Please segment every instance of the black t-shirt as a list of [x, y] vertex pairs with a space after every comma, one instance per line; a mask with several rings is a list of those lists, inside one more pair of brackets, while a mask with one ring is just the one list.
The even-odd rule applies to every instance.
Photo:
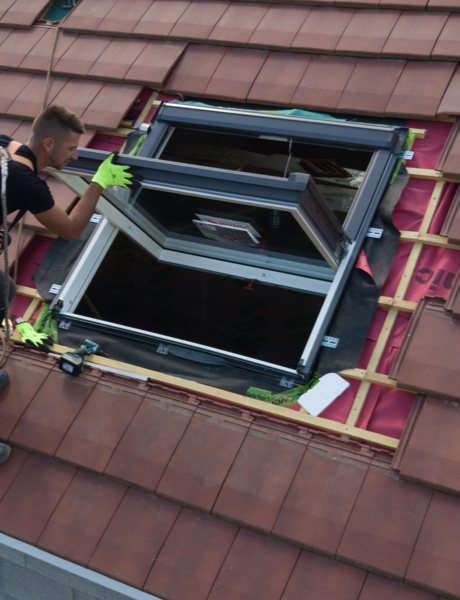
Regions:
[[[27, 146], [23, 145], [15, 153], [32, 161], [34, 168], [34, 172], [27, 166], [14, 160], [8, 161], [8, 174], [6, 191], [7, 199], [7, 212], [9, 214], [18, 210], [28, 210], [33, 214], [37, 214], [48, 210], [54, 206], [54, 200], [47, 184], [37, 174], [37, 161], [33, 152]], [[13, 138], [0, 134], [0, 146], [7, 147]], [[2, 221], [0, 210], [0, 224]], [[0, 164], [0, 175], [1, 173], [1, 162]]]

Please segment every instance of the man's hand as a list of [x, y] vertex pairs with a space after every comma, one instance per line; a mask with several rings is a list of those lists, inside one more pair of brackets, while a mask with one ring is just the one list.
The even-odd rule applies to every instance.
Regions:
[[28, 322], [21, 322], [16, 324], [16, 329], [21, 333], [21, 343], [25, 345], [26, 347], [46, 352], [47, 353], [51, 351], [48, 345], [53, 345], [53, 340], [45, 334], [37, 333], [33, 328]]
[[129, 188], [132, 184], [133, 175], [129, 172], [130, 167], [126, 165], [121, 165], [113, 164], [113, 160], [117, 155], [117, 153], [112, 153], [107, 159], [102, 162], [92, 180], [92, 182], [96, 183], [101, 186], [104, 190], [111, 185], [115, 185]]

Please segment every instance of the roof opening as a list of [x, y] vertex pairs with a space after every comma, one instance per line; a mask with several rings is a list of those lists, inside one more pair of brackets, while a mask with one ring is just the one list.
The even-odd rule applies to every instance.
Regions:
[[79, 0], [55, 0], [49, 7], [43, 16], [42, 19], [49, 21], [54, 21], [54, 22], [63, 20], [68, 13], [72, 10]]

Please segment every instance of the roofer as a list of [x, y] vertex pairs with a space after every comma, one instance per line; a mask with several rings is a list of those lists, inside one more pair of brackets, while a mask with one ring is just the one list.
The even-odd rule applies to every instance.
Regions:
[[[38, 176], [39, 172], [48, 167], [61, 170], [71, 161], [77, 159], [80, 137], [86, 130], [80, 118], [66, 107], [54, 105], [44, 110], [33, 122], [31, 135], [26, 144], [22, 145], [8, 136], [0, 134], [0, 147], [4, 148], [8, 158], [6, 189], [7, 213], [19, 211], [13, 225], [28, 211], [35, 215], [38, 221], [50, 231], [67, 240], [75, 240], [81, 235], [92, 216], [100, 195], [108, 185], [130, 186], [132, 175], [127, 172], [129, 167], [111, 163], [114, 155], [110, 155], [100, 166], [83, 196], [69, 215], [55, 202], [45, 181]], [[3, 319], [4, 307], [4, 272], [0, 271], [0, 324]], [[5, 444], [0, 443], [0, 463], [6, 461], [11, 449]], [[0, 390], [8, 383], [8, 374], [0, 369]], [[9, 302], [11, 302], [15, 292], [14, 282], [9, 278], [10, 287]]]

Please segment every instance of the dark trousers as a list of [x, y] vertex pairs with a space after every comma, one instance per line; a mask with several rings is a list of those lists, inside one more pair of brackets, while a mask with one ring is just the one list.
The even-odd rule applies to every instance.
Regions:
[[[5, 310], [4, 301], [4, 284], [5, 282], [4, 271], [0, 269], [0, 325], [3, 320]], [[9, 302], [11, 306], [15, 293], [16, 288], [14, 282], [10, 276], [9, 279]]]

